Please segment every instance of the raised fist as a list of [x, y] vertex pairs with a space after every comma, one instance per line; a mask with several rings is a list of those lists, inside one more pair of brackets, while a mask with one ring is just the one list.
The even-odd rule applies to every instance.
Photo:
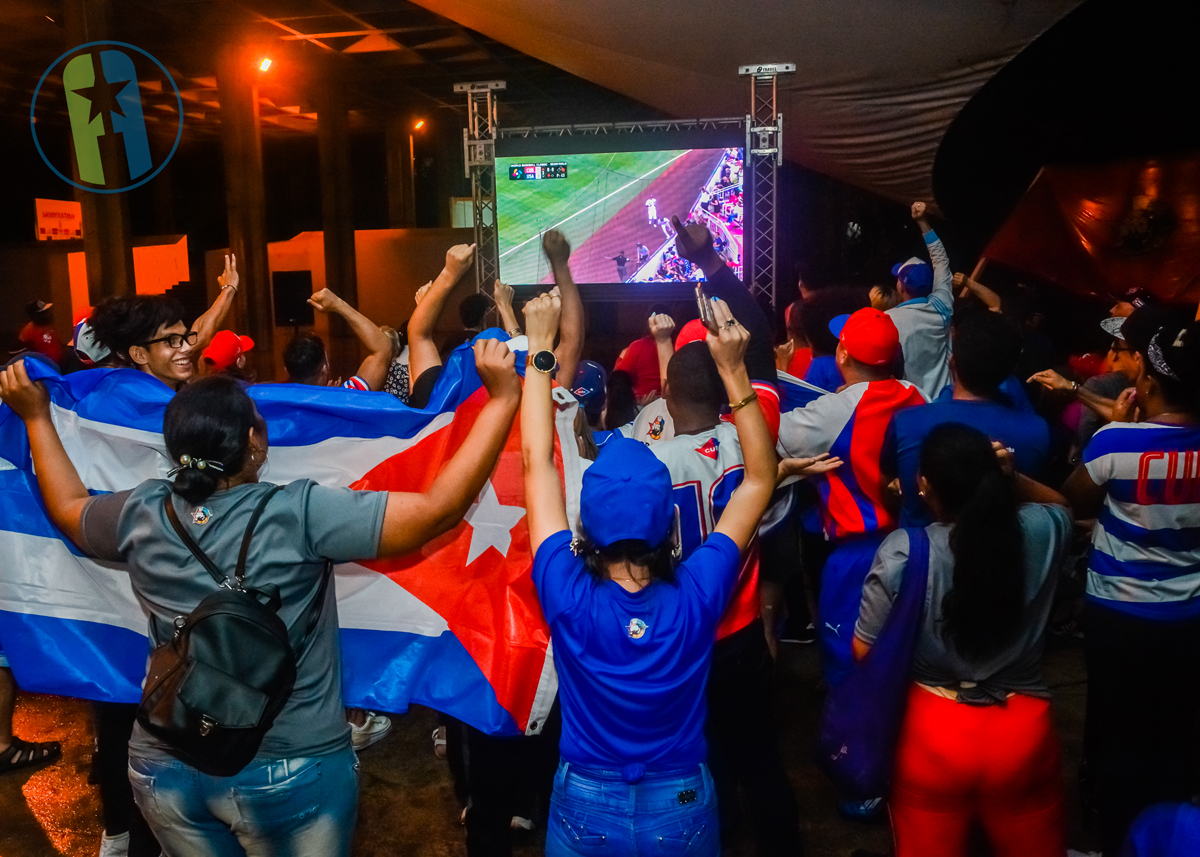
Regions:
[[567, 265], [571, 251], [570, 245], [565, 237], [560, 231], [551, 229], [543, 235], [543, 251], [552, 265]]
[[911, 204], [911, 216], [913, 220], [919, 220], [924, 218], [926, 210], [926, 204], [922, 201], [917, 201]]
[[446, 270], [457, 279], [461, 277], [471, 266], [476, 245], [472, 243], [471, 245], [461, 244], [452, 246], [447, 252], [445, 266]]

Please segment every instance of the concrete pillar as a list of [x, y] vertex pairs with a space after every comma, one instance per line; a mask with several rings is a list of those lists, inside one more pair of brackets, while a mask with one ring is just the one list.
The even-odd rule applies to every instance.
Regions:
[[386, 129], [386, 171], [388, 198], [389, 228], [414, 228], [416, 223], [413, 152], [414, 136], [413, 126], [415, 120], [405, 115], [394, 115], [388, 118]]
[[[344, 85], [331, 74], [327, 74], [317, 87], [318, 139], [322, 210], [322, 220], [326, 286], [353, 306], [358, 307], [357, 278], [349, 153], [348, 116]], [[358, 342], [340, 316], [330, 320], [330, 361], [334, 376], [346, 377], [357, 369], [360, 360]]]
[[[236, 254], [241, 284], [232, 312], [226, 325], [253, 338], [257, 345], [251, 355], [254, 368], [261, 380], [271, 380], [276, 376], [272, 295], [267, 250], [262, 154], [258, 104], [257, 72], [252, 54], [240, 45], [225, 47], [218, 58], [217, 76], [220, 107], [229, 240], [231, 252]], [[206, 283], [210, 296], [215, 295], [216, 283]]]
[[[89, 301], [94, 305], [106, 297], [134, 293], [135, 285], [128, 200], [124, 193], [97, 193], [76, 188], [74, 197], [81, 203], [83, 236], [88, 281]], [[89, 42], [116, 38], [112, 32], [111, 0], [64, 0], [63, 8], [67, 50]], [[105, 115], [105, 132], [98, 140], [102, 162], [116, 172], [125, 168], [125, 157], [117, 136], [112, 132], [111, 118]], [[126, 180], [115, 175], [109, 178], [110, 185], [117, 186]], [[78, 181], [77, 160], [72, 157], [72, 168]]]

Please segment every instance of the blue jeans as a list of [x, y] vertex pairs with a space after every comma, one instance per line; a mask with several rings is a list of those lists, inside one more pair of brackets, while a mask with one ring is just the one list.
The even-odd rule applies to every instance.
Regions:
[[625, 783], [621, 772], [583, 769], [560, 760], [553, 787], [545, 848], [546, 857], [565, 855], [616, 855], [623, 856], [674, 854], [717, 857], [720, 851], [716, 791], [706, 765], [687, 770], [656, 774], [648, 773], [636, 784]]
[[166, 857], [348, 857], [356, 818], [359, 764], [352, 748], [319, 757], [256, 760], [234, 777], [208, 776], [181, 761], [130, 757], [129, 774], [136, 803], [161, 844]]

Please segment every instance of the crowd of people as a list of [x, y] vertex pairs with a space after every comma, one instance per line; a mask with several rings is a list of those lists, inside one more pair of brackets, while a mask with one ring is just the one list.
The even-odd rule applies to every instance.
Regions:
[[[471, 855], [510, 854], [514, 827], [544, 825], [548, 855], [717, 854], [744, 832], [762, 855], [802, 854], [801, 815], [775, 735], [774, 667], [782, 643], [817, 642], [824, 688], [833, 700], [867, 664], [896, 658], [908, 682], [881, 759], [891, 787], [840, 795], [840, 812], [854, 820], [890, 819], [897, 857], [967, 855], [978, 830], [998, 857], [1062, 857], [1067, 851], [1062, 753], [1041, 664], [1048, 629], [1083, 637], [1088, 679], [1082, 802], [1107, 857], [1199, 854], [1200, 718], [1200, 322], [1132, 288], [1100, 326], [1112, 344], [1106, 357], [1056, 367], [1036, 354], [1042, 335], [1023, 302], [952, 271], [946, 250], [918, 201], [910, 211], [929, 255], [907, 258], [871, 290], [807, 283], [786, 314], [786, 338], [777, 346], [772, 323], [722, 257], [707, 226], [673, 219], [677, 260], [705, 276], [699, 318], [688, 320], [660, 304], [611, 370], [588, 358], [584, 305], [571, 275], [569, 243], [554, 230], [542, 240], [556, 286], [516, 309], [509, 285], [461, 302], [462, 334], [435, 343], [435, 327], [455, 286], [473, 265], [474, 246], [455, 245], [400, 329], [381, 328], [326, 288], [311, 296], [317, 311], [342, 316], [368, 355], [349, 379], [335, 379], [322, 338], [304, 332], [284, 348], [286, 382], [390, 393], [417, 410], [434, 400], [449, 351], [469, 348], [489, 398], [465, 442], [424, 493], [349, 491], [302, 480], [277, 488], [258, 479], [270, 449], [264, 423], [246, 389], [259, 381], [246, 367], [253, 340], [220, 328], [240, 285], [235, 259], [227, 259], [217, 303], [190, 325], [169, 297], [127, 296], [100, 303], [66, 349], [48, 334], [50, 305], [31, 304], [24, 353], [0, 373], [0, 398], [25, 424], [40, 491], [51, 520], [86, 555], [125, 564], [158, 646], [214, 587], [197, 550], [221, 567], [248, 566], [275, 589], [284, 626], [308, 623], [311, 639], [296, 656], [294, 689], [264, 733], [253, 760], [230, 777], [199, 770], [166, 735], [148, 731], [130, 706], [94, 703], [106, 855], [350, 854], [358, 790], [355, 753], [387, 735], [387, 716], [342, 708], [336, 602], [327, 582], [329, 563], [409, 553], [458, 524], [490, 475], [519, 413], [533, 584], [552, 635], [559, 696], [539, 736], [499, 738], [444, 716], [433, 743], [451, 762]], [[162, 426], [173, 474], [115, 494], [90, 495], [56, 433], [45, 386], [30, 379], [25, 360], [145, 372], [174, 391]], [[567, 498], [555, 463], [555, 382], [579, 400], [575, 439], [585, 467], [580, 496]], [[12, 736], [13, 676], [0, 655], [0, 771], [53, 761], [61, 749]], [[915, 618], [899, 608], [906, 578], [924, 587]], [[780, 389], [801, 381], [811, 401], [791, 408]], [[845, 707], [827, 707], [825, 719], [854, 718]], [[897, 629], [908, 630], [911, 650], [896, 650]], [[517, 347], [527, 355], [523, 383], [515, 368]], [[1086, 557], [1079, 577], [1069, 557]]]

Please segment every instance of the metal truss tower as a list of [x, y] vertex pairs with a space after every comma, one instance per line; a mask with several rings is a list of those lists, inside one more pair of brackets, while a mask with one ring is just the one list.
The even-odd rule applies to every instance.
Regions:
[[751, 215], [748, 225], [744, 273], [745, 285], [755, 297], [765, 296], [773, 308], [776, 303], [777, 266], [778, 169], [782, 162], [782, 114], [777, 111], [777, 75], [796, 72], [794, 63], [739, 66], [739, 75], [750, 76], [750, 112], [746, 117], [745, 183]]
[[498, 127], [496, 117], [497, 93], [507, 88], [505, 81], [486, 81], [454, 84], [454, 92], [467, 94], [468, 126], [464, 130], [464, 158], [466, 174], [471, 178], [474, 227], [476, 290], [490, 294], [494, 280], [498, 278], [498, 253], [495, 162], [495, 141], [498, 135]]

